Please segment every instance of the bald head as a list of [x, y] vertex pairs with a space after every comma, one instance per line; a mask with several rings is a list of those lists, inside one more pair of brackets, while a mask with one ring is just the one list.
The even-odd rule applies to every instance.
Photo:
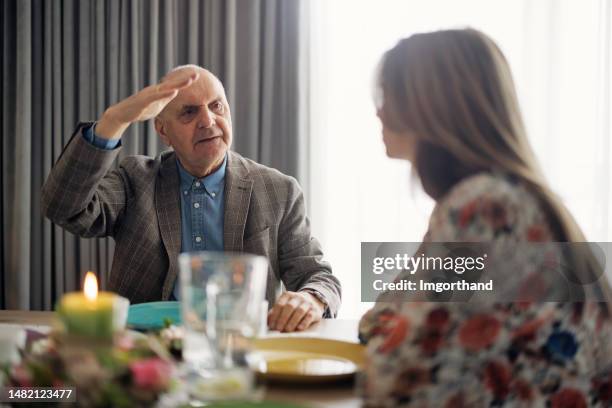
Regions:
[[[225, 90], [221, 81], [210, 71], [198, 65], [192, 64], [187, 64], [185, 65], [180, 65], [173, 68], [164, 75], [160, 81], [162, 83], [183, 76], [188, 76], [194, 73], [198, 73], [198, 79], [189, 87], [179, 92], [179, 95], [187, 90], [195, 91], [191, 88], [198, 88], [202, 91], [206, 90], [215, 89], [217, 93], [221, 93], [225, 99], [226, 97]], [[165, 112], [171, 108], [172, 102], [160, 112], [159, 116], [163, 117]]]
[[192, 64], [187, 64], [185, 65], [180, 65], [173, 68], [165, 74], [162, 78], [160, 82], [164, 82], [171, 78], [175, 77], [176, 75], [180, 75], [194, 72], [199, 74], [199, 79], [205, 78], [209, 81], [216, 82], [220, 87], [224, 89], [222, 82], [210, 71], [198, 65]]

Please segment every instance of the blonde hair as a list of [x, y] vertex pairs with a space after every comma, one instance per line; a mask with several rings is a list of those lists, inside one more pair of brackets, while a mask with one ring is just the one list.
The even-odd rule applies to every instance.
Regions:
[[[556, 240], [563, 242], [586, 242], [585, 236], [569, 212], [548, 186], [528, 140], [508, 62], [499, 48], [488, 36], [474, 29], [456, 29], [417, 34], [402, 40], [383, 56], [379, 70], [378, 84], [382, 97], [385, 125], [395, 130], [411, 132], [416, 139], [415, 168], [425, 190], [436, 199], [441, 198], [459, 179], [483, 171], [498, 171], [520, 180], [538, 197], [547, 215]], [[573, 263], [577, 269], [591, 269], [592, 256], [578, 256]], [[445, 168], [434, 167], [441, 159]]]

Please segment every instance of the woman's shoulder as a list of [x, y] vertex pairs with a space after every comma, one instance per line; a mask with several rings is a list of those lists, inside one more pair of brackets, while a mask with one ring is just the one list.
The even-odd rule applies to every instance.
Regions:
[[440, 205], [455, 205], [463, 202], [486, 197], [498, 199], [516, 199], [535, 198], [525, 187], [523, 183], [511, 176], [500, 172], [481, 172], [465, 178], [452, 187], [449, 191], [440, 201]]
[[467, 177], [455, 185], [437, 204], [431, 216], [428, 236], [431, 241], [478, 241], [491, 240], [503, 236], [528, 241], [546, 241], [553, 240], [545, 213], [539, 199], [523, 182], [504, 173], [484, 172]]

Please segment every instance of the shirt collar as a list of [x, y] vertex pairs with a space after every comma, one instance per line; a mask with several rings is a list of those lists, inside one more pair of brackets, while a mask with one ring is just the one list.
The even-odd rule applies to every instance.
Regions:
[[[203, 183], [207, 191], [217, 193], [223, 185], [227, 164], [227, 153], [220, 167], [212, 173], [199, 180]], [[190, 190], [193, 184], [198, 179], [186, 171], [178, 159], [176, 161], [179, 172], [181, 189], [183, 191]]]

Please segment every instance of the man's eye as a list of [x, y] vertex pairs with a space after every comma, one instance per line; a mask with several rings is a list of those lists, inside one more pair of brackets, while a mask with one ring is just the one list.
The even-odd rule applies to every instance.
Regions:
[[216, 112], [222, 112], [223, 110], [223, 104], [221, 102], [217, 101], [212, 104], [212, 110]]
[[198, 111], [194, 108], [187, 108], [183, 111], [182, 115], [185, 116], [187, 116], [195, 114]]

